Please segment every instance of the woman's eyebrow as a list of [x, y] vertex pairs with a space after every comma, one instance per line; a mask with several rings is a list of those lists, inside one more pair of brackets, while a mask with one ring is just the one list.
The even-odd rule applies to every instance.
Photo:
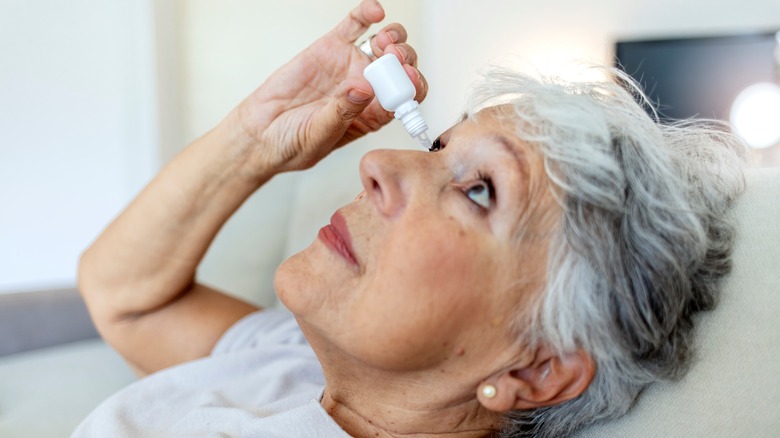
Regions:
[[500, 134], [496, 134], [491, 137], [492, 141], [502, 146], [504, 150], [515, 158], [518, 170], [521, 174], [527, 173], [527, 169], [528, 163], [524, 151], [518, 147], [516, 143], [512, 141], [505, 136]]

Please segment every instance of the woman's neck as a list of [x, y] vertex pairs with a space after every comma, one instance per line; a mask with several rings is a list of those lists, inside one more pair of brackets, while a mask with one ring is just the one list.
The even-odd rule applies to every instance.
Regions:
[[328, 382], [321, 403], [330, 416], [351, 436], [358, 437], [486, 437], [497, 436], [502, 417], [500, 414], [486, 410], [474, 397], [446, 401], [435, 397], [433, 393], [425, 388], [398, 382], [394, 385], [389, 382], [379, 381], [356, 390], [352, 382], [342, 391], [338, 385], [332, 385]]
[[486, 409], [477, 398], [477, 388], [481, 380], [478, 376], [490, 374], [483, 369], [471, 369], [475, 366], [485, 368], [482, 360], [471, 366], [462, 362], [465, 356], [462, 348], [456, 348], [451, 359], [434, 367], [425, 367], [418, 369], [389, 369], [373, 366], [342, 350], [304, 322], [298, 321], [319, 359], [325, 379], [326, 385], [321, 404], [331, 417], [350, 435], [358, 438], [379, 437], [494, 437], [501, 428], [504, 418], [503, 414]]

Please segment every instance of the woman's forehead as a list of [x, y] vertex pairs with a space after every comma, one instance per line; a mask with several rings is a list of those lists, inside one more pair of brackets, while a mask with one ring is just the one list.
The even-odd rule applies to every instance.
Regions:
[[513, 114], [501, 108], [496, 107], [483, 110], [477, 114], [465, 117], [462, 121], [458, 122], [439, 137], [443, 145], [462, 143], [458, 149], [473, 149], [475, 145], [480, 149], [498, 149], [514, 157], [515, 160], [527, 166], [526, 156], [529, 151], [529, 144], [517, 136], [517, 121]]
[[473, 114], [463, 113], [457, 122], [442, 134], [442, 138], [457, 131], [470, 130], [486, 131], [490, 130], [499, 131], [505, 136], [509, 136], [516, 137], [515, 131], [517, 124], [517, 118], [511, 105], [501, 105], [483, 109], [478, 112]]

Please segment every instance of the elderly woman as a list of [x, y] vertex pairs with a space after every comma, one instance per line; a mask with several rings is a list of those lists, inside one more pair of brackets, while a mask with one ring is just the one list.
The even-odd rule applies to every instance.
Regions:
[[[719, 279], [728, 272], [732, 230], [723, 213], [741, 189], [740, 144], [726, 134], [693, 125], [664, 127], [651, 119], [623, 86], [610, 83], [564, 84], [493, 69], [476, 88], [464, 119], [436, 139], [433, 152], [386, 150], [369, 151], [359, 165], [364, 191], [351, 203], [337, 211], [309, 248], [285, 261], [276, 273], [276, 293], [291, 313], [260, 309], [195, 282], [195, 270], [219, 228], [253, 192], [278, 173], [309, 168], [333, 150], [388, 123], [392, 116], [380, 108], [361, 72], [370, 59], [353, 44], [369, 25], [383, 19], [383, 9], [372, 0], [365, 0], [331, 31], [274, 74], [223, 121], [173, 160], [82, 256], [79, 285], [100, 332], [140, 374], [152, 374], [110, 398], [80, 425], [74, 436], [201, 436], [358, 437], [391, 436], [564, 436], [585, 425], [624, 414], [644, 387], [655, 381], [680, 377], [688, 364], [694, 313], [714, 306]], [[393, 53], [401, 59], [422, 100], [427, 90], [402, 25], [390, 24], [370, 41], [374, 54]]]

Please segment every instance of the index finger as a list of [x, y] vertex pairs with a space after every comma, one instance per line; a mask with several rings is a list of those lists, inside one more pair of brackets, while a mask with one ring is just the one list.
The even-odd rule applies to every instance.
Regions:
[[371, 24], [377, 23], [384, 19], [385, 13], [381, 5], [375, 0], [364, 0], [356, 7], [331, 31], [343, 39], [353, 43], [368, 29]]

